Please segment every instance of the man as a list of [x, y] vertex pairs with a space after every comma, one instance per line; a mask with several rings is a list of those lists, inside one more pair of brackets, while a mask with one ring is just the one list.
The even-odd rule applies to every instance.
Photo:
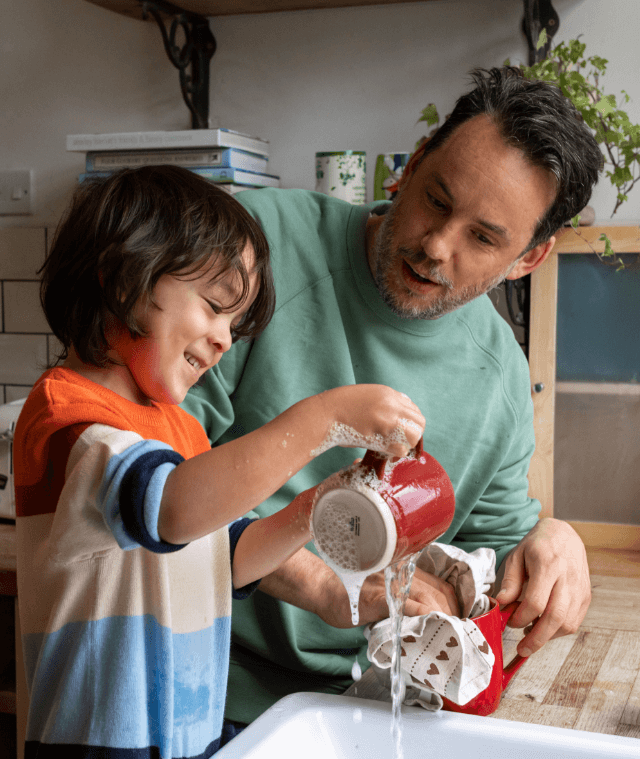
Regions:
[[[461, 98], [440, 131], [414, 154], [406, 169], [395, 202], [358, 208], [318, 194], [292, 190], [262, 190], [240, 194], [239, 199], [260, 220], [271, 246], [277, 296], [276, 313], [267, 330], [251, 345], [237, 344], [185, 403], [200, 420], [214, 443], [249, 432], [304, 396], [338, 385], [363, 382], [385, 383], [411, 396], [426, 418], [424, 448], [445, 466], [456, 491], [456, 516], [442, 540], [471, 551], [483, 545], [496, 550], [501, 604], [521, 598], [511, 624], [521, 627], [534, 624], [517, 649], [526, 657], [552, 637], [575, 631], [586, 613], [591, 594], [584, 548], [576, 533], [560, 520], [538, 520], [539, 503], [528, 496], [527, 471], [535, 443], [528, 365], [510, 330], [484, 294], [502, 280], [525, 276], [543, 263], [555, 242], [554, 233], [587, 204], [602, 160], [596, 142], [571, 105], [554, 86], [524, 80], [515, 68], [473, 72], [475, 89]], [[351, 683], [350, 670], [356, 657], [366, 666], [362, 628], [351, 628], [348, 600], [340, 582], [308, 546], [263, 581], [253, 600], [236, 604], [227, 717], [246, 724], [284, 694], [302, 690], [340, 692]], [[266, 516], [353, 459], [353, 451], [335, 448], [319, 456], [256, 512]], [[415, 615], [438, 609], [455, 614], [459, 609], [450, 585], [424, 573], [417, 573], [404, 613]], [[370, 576], [361, 594], [360, 621], [366, 623], [388, 616], [382, 578]]]

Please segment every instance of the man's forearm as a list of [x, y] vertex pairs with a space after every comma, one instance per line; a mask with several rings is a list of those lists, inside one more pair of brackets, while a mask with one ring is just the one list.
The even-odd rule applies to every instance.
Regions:
[[333, 572], [321, 559], [306, 548], [302, 548], [298, 551], [276, 570], [263, 578], [259, 586], [259, 590], [271, 596], [294, 605], [305, 610], [317, 613], [325, 606], [328, 589], [328, 585], [334, 585], [337, 578]]

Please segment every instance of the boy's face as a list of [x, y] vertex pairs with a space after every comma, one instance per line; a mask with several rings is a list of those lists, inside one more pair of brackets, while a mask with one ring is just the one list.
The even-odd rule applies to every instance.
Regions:
[[132, 382], [130, 389], [135, 395], [136, 402], [145, 403], [152, 401], [178, 404], [184, 400], [187, 392], [205, 372], [216, 364], [232, 344], [232, 330], [241, 320], [255, 298], [258, 286], [257, 275], [253, 272], [254, 250], [249, 244], [243, 254], [244, 265], [249, 273], [250, 291], [245, 301], [227, 311], [242, 293], [242, 281], [238, 272], [232, 269], [212, 282], [215, 269], [196, 273], [184, 279], [171, 275], [162, 275], [154, 290], [153, 297], [156, 305], [143, 306], [142, 321], [148, 333], [146, 337], [124, 340], [115, 348]]

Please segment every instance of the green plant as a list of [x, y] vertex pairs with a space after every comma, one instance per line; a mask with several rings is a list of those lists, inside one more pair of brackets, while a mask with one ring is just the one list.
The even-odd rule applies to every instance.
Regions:
[[[531, 66], [519, 65], [525, 77], [555, 83], [574, 104], [587, 125], [591, 128], [603, 154], [603, 172], [617, 191], [612, 217], [621, 205], [628, 200], [629, 192], [640, 179], [640, 125], [632, 123], [620, 105], [629, 102], [630, 98], [624, 90], [619, 97], [604, 93], [601, 87], [601, 79], [606, 72], [607, 60], [598, 56], [585, 57], [586, 45], [578, 39], [561, 42], [551, 49], [547, 57]], [[431, 103], [422, 111], [418, 122], [425, 122], [428, 126], [437, 128], [440, 120], [436, 106]], [[600, 240], [604, 242], [605, 252], [600, 254], [601, 258], [615, 259], [615, 253], [607, 236], [601, 235]], [[542, 30], [538, 42], [538, 50], [547, 42], [546, 30]], [[570, 222], [578, 232], [579, 215]], [[619, 257], [616, 262], [621, 269], [625, 266]], [[510, 65], [509, 59], [504, 65]]]
[[[628, 199], [628, 194], [640, 177], [640, 126], [631, 122], [626, 112], [619, 107], [618, 99], [623, 105], [631, 100], [624, 90], [618, 98], [612, 94], [605, 94], [601, 87], [600, 80], [605, 73], [608, 60], [598, 56], [585, 57], [586, 45], [578, 39], [561, 42], [552, 49], [548, 57], [530, 66], [519, 66], [526, 78], [554, 82], [574, 104], [588, 126], [593, 130], [596, 140], [601, 147], [603, 154], [605, 175], [617, 190], [616, 202], [612, 214]], [[543, 29], [538, 42], [538, 48], [546, 44], [546, 33]]]

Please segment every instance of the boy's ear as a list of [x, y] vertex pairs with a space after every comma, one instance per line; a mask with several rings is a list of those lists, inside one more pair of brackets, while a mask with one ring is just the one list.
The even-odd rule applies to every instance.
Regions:
[[542, 265], [549, 255], [556, 241], [556, 237], [552, 236], [549, 240], [534, 247], [518, 260], [511, 272], [507, 275], [506, 279], [513, 280], [520, 278], [529, 274]]

